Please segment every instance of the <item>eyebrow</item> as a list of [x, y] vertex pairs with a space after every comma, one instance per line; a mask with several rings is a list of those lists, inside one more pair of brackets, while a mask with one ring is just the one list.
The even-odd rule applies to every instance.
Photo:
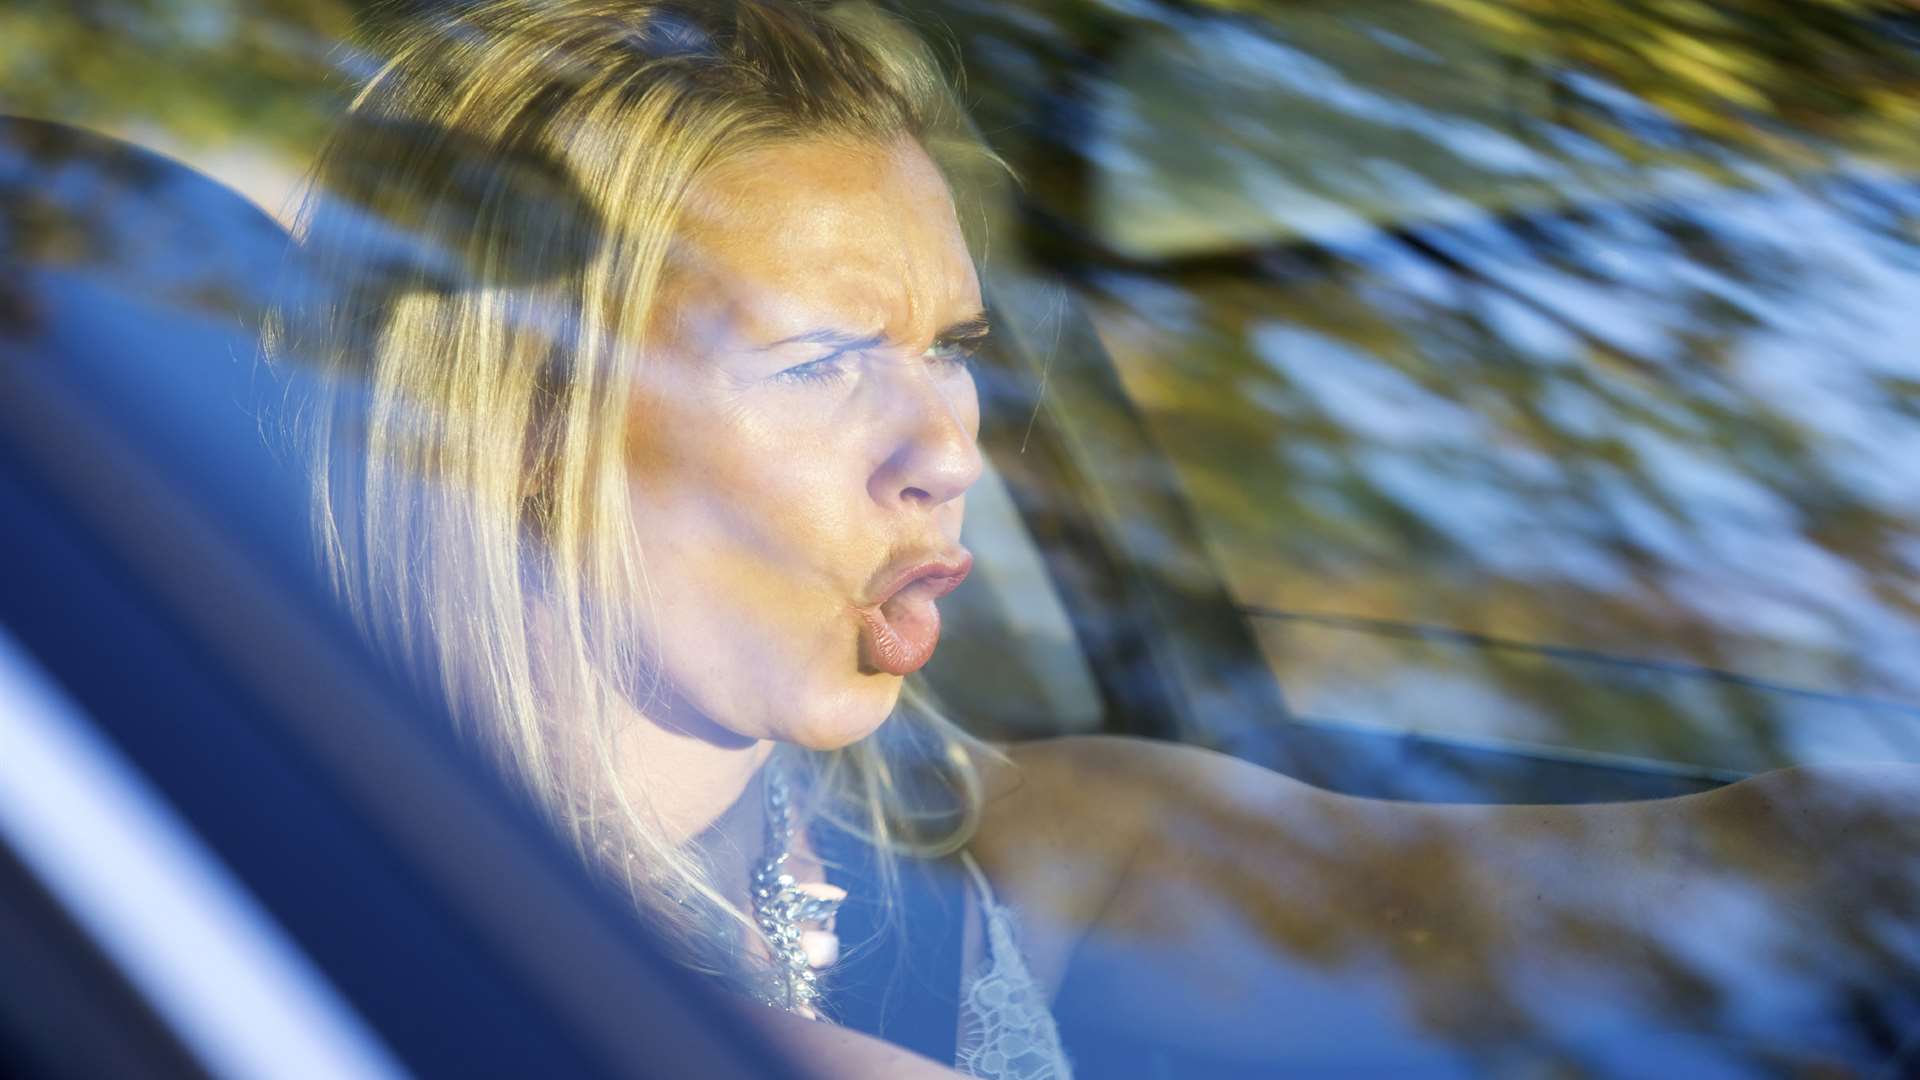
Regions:
[[977, 341], [989, 337], [991, 329], [987, 315], [983, 310], [950, 325], [942, 330], [936, 337], [936, 343], [947, 343]]
[[[755, 352], [766, 352], [789, 344], [810, 343], [838, 346], [843, 352], [880, 347], [888, 342], [884, 333], [860, 335], [833, 328], [816, 328], [755, 348]], [[935, 344], [979, 341], [990, 336], [990, 323], [984, 310], [949, 325], [936, 335]]]

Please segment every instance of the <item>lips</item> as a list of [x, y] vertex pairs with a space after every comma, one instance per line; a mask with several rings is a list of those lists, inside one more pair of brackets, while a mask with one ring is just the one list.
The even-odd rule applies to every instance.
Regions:
[[862, 660], [877, 670], [901, 677], [919, 669], [931, 658], [939, 639], [940, 615], [935, 602], [958, 587], [972, 568], [972, 557], [963, 547], [939, 557], [916, 560], [885, 576], [881, 587], [873, 591], [874, 601], [854, 607], [861, 626]]

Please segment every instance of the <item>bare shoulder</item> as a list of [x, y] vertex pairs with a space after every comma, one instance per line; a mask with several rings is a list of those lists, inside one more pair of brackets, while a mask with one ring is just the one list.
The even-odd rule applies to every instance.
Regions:
[[1075, 736], [1001, 746], [1002, 756], [982, 763], [986, 806], [971, 846], [1002, 900], [1019, 912], [1033, 974], [1055, 993], [1077, 945], [1112, 897], [1134, 851], [1155, 817], [1147, 790], [1156, 771], [1165, 766], [1161, 747], [1144, 741], [1110, 736]]
[[987, 769], [988, 817], [997, 825], [1017, 826], [1016, 835], [1042, 817], [1053, 822], [1054, 831], [1070, 838], [1087, 832], [1104, 838], [1118, 832], [1137, 838], [1181, 806], [1225, 801], [1255, 805], [1281, 800], [1345, 798], [1222, 753], [1188, 745], [1117, 736], [1069, 736], [1003, 747], [1007, 760]]
[[1920, 765], [1895, 762], [1835, 762], [1792, 766], [1761, 774], [1735, 785], [1731, 789], [1749, 789], [1758, 794], [1774, 797], [1791, 797], [1798, 794], [1816, 795], [1826, 793], [1838, 796], [1850, 793], [1875, 800], [1886, 800], [1896, 805], [1914, 806], [1920, 797]]
[[1763, 826], [1784, 837], [1803, 836], [1813, 845], [1829, 843], [1837, 830], [1853, 830], [1853, 838], [1902, 834], [1920, 839], [1920, 766], [1900, 763], [1823, 763], [1776, 769], [1697, 797], [1701, 816], [1740, 821], [1750, 826]]
[[1184, 746], [1117, 736], [1070, 736], [1003, 746], [1004, 760], [992, 762], [985, 771], [986, 804], [979, 844], [997, 855], [1011, 855], [1015, 850], [1054, 853], [1072, 852], [1081, 860], [1105, 858], [1124, 861], [1126, 851], [1159, 816], [1160, 803], [1184, 785], [1204, 781], [1207, 774], [1233, 762], [1229, 758]]
[[1081, 938], [1114, 900], [1132, 867], [1155, 860], [1172, 821], [1189, 812], [1216, 812], [1227, 803], [1253, 808], [1280, 800], [1326, 794], [1260, 767], [1196, 747], [1116, 736], [1073, 736], [1003, 746], [1004, 759], [985, 764], [986, 808], [972, 847], [998, 892], [1021, 913], [1036, 976], [1053, 988]]
[[[1123, 863], [1128, 849], [1153, 815], [1140, 797], [1152, 782], [1170, 748], [1141, 740], [1110, 736], [1073, 736], [1002, 746], [1003, 757], [986, 763], [983, 773], [985, 808], [975, 846], [984, 861], [1000, 871], [995, 880], [1025, 871], [1031, 863], [1069, 857], [1089, 874], [1098, 874], [1105, 863]], [[1127, 790], [1131, 797], [1116, 798], [1120, 790]]]

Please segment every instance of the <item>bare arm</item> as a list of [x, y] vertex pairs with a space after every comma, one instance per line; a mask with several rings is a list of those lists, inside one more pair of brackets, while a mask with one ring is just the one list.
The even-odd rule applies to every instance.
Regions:
[[[1023, 748], [1019, 781], [1004, 781], [980, 847], [992, 873], [1035, 929], [1036, 970], [1064, 990], [1078, 1012], [1111, 1020], [1117, 1030], [1238, 1055], [1293, 1060], [1365, 1050], [1385, 1059], [1498, 1040], [1561, 1039], [1554, 1027], [1575, 1010], [1613, 1009], [1614, 1023], [1699, 1028], [1716, 1037], [1748, 1038], [1744, 1017], [1801, 1016], [1849, 993], [1849, 983], [1900, 970], [1920, 922], [1920, 771], [1898, 766], [1786, 770], [1701, 796], [1594, 806], [1436, 806], [1344, 798], [1206, 751], [1112, 739], [1078, 739]], [[1785, 985], [1806, 1001], [1758, 1000]]]

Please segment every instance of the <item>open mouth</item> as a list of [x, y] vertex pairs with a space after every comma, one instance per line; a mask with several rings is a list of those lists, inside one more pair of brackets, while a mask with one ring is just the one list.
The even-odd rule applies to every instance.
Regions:
[[941, 621], [936, 601], [956, 589], [970, 572], [972, 559], [963, 549], [960, 559], [949, 562], [927, 564], [906, 573], [890, 595], [880, 602], [855, 608], [862, 626], [862, 660], [865, 666], [900, 677], [917, 670], [930, 659], [938, 643]]

